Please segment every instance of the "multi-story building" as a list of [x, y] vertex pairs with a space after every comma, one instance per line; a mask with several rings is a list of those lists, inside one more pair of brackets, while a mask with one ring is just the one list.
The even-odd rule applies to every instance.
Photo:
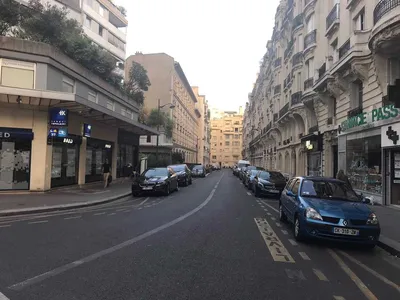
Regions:
[[111, 173], [114, 178], [124, 176], [123, 167], [127, 164], [138, 165], [139, 136], [149, 134], [158, 134], [155, 130], [138, 123], [139, 105], [117, 88], [49, 45], [10, 37], [0, 37], [0, 190], [21, 190], [44, 191], [56, 187], [103, 180], [102, 165], [107, 159], [111, 166]]
[[211, 120], [211, 164], [218, 164], [222, 167], [227, 167], [232, 166], [242, 158], [242, 143], [243, 115], [236, 112], [227, 111], [222, 114], [220, 118], [215, 118]]
[[[40, 0], [44, 4], [48, 3], [60, 7], [66, 7], [68, 10], [68, 17], [75, 19], [82, 25], [85, 34], [95, 43], [112, 54], [119, 61], [124, 62], [126, 55], [126, 41], [128, 21], [124, 15], [124, 12], [110, 0]], [[29, 3], [29, 0], [16, 0], [24, 4]]]
[[400, 189], [400, 149], [398, 143], [400, 129], [399, 98], [400, 69], [399, 42], [400, 28], [398, 21], [400, 13], [400, 2], [391, 0], [372, 1], [362, 0], [332, 0], [328, 1], [312, 0], [282, 0], [277, 10], [274, 31], [255, 86], [246, 108], [244, 152], [255, 163], [295, 175], [312, 175], [335, 176], [338, 169], [343, 169], [348, 176], [355, 190], [371, 197], [377, 202], [385, 204], [400, 204], [400, 200], [394, 196]]
[[202, 117], [199, 119], [198, 134], [199, 141], [198, 142], [198, 151], [197, 162], [205, 165], [209, 164], [210, 160], [210, 117], [208, 109], [208, 104], [206, 99], [204, 95], [199, 95], [199, 87], [192, 87], [194, 93], [198, 101], [196, 104], [199, 110]]
[[[168, 153], [169, 149], [183, 154], [187, 163], [196, 163], [198, 158], [199, 130], [199, 123], [202, 116], [197, 99], [179, 63], [174, 60], [174, 58], [164, 53], [148, 54], [137, 53], [127, 58], [126, 64], [126, 73], [134, 61], [141, 64], [146, 70], [151, 83], [149, 89], [145, 94], [145, 101], [144, 105], [146, 110], [157, 109], [159, 102], [161, 108], [170, 115], [174, 123], [172, 143], [166, 138], [167, 145], [159, 144], [159, 152]], [[152, 140], [145, 145], [147, 153], [155, 152], [156, 148]], [[172, 104], [173, 108], [170, 108]]]

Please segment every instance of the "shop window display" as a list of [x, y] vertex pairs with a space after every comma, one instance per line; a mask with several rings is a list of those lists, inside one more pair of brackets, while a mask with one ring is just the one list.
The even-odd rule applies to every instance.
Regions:
[[360, 139], [347, 140], [347, 174], [354, 189], [371, 193], [381, 194], [382, 192], [381, 156], [381, 143], [380, 136], [374, 136], [370, 137]]

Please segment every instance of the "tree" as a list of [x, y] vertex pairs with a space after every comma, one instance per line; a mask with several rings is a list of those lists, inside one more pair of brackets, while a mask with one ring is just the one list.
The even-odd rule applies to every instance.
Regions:
[[125, 7], [121, 6], [117, 6], [118, 10], [120, 11], [122, 15], [126, 17], [127, 15], [127, 9], [126, 11]]
[[173, 152], [172, 155], [172, 164], [179, 164], [184, 163], [185, 159], [183, 153], [177, 152]]
[[149, 114], [146, 121], [146, 124], [152, 127], [160, 127], [164, 128], [165, 134], [167, 138], [172, 138], [173, 128], [173, 122], [166, 112], [162, 111], [158, 111], [158, 109], [152, 109]]
[[144, 91], [148, 91], [149, 86], [151, 86], [151, 83], [148, 77], [146, 69], [140, 64], [134, 61], [129, 71], [128, 81], [125, 84], [125, 88], [128, 94], [140, 104], [143, 104], [144, 100]]
[[143, 105], [141, 105], [139, 109], [139, 112], [138, 121], [143, 124], [147, 124], [148, 114], [149, 114], [147, 108]]
[[17, 26], [21, 21], [26, 12], [25, 6], [21, 4], [14, 0], [0, 0], [0, 35], [5, 36], [11, 32], [13, 27]]

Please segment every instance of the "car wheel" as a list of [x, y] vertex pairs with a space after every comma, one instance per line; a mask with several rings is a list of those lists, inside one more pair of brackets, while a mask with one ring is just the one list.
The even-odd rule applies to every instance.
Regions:
[[301, 228], [299, 219], [296, 215], [294, 223], [294, 229], [293, 227], [294, 232], [294, 236], [297, 241], [302, 241], [303, 239], [301, 231]]
[[286, 222], [287, 220], [287, 218], [283, 210], [281, 203], [279, 203], [279, 218], [281, 222]]

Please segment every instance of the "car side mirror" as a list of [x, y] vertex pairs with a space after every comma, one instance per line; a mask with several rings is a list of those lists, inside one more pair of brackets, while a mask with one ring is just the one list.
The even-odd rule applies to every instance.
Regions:
[[287, 196], [292, 197], [296, 197], [296, 195], [291, 191], [287, 191], [286, 194]]
[[368, 198], [364, 197], [363, 196], [362, 203], [366, 204], [370, 204], [371, 202], [372, 201]]

